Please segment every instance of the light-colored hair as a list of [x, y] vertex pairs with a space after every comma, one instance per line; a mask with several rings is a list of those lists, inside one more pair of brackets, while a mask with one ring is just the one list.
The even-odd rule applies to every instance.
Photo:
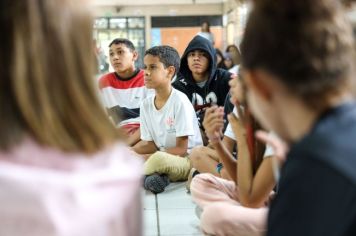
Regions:
[[114, 142], [120, 136], [108, 119], [97, 97], [94, 75], [94, 53], [92, 49], [92, 19], [85, 1], [79, 0], [3, 0], [0, 4], [0, 29], [2, 36], [0, 63], [0, 149], [6, 150], [18, 144], [24, 137], [29, 136], [42, 145], [57, 148], [63, 151], [93, 153]]

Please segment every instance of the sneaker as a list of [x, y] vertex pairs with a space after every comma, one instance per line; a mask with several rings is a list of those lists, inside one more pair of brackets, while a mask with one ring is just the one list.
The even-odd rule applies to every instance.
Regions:
[[163, 192], [170, 182], [168, 176], [166, 175], [152, 174], [154, 175], [145, 176], [144, 183], [144, 187], [145, 189], [150, 191], [155, 194]]
[[190, 168], [192, 169], [190, 170], [186, 184], [186, 187], [187, 193], [190, 193], [190, 188], [191, 182], [194, 176], [200, 173], [199, 172], [199, 171], [194, 168]]

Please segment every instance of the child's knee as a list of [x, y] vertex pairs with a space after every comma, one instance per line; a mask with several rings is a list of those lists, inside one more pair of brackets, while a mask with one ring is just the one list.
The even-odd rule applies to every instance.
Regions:
[[149, 175], [155, 173], [163, 174], [167, 174], [170, 180], [174, 182], [182, 180], [186, 180], [189, 173], [191, 167], [190, 160], [187, 158], [174, 155], [163, 152], [157, 152], [151, 155], [144, 165], [144, 171], [145, 175]]
[[224, 224], [227, 219], [226, 214], [228, 210], [225, 206], [218, 203], [215, 204], [209, 205], [205, 207], [203, 212], [202, 213], [201, 218], [201, 222], [202, 228], [204, 228], [208, 231], [212, 231], [207, 229], [215, 229], [223, 227]]
[[209, 174], [198, 174], [200, 175], [196, 175], [192, 180], [190, 187], [191, 195], [193, 196], [197, 195], [194, 193], [198, 192], [205, 191], [205, 189], [209, 187], [211, 184], [210, 177], [212, 176]]
[[149, 157], [146, 162], [147, 163], [151, 165], [156, 165], [162, 162], [165, 158], [164, 159], [165, 154], [164, 152], [158, 151], [156, 152]]
[[164, 152], [156, 151], [158, 152], [156, 152], [150, 156], [144, 164], [144, 174], [146, 175], [150, 175], [156, 172], [159, 167], [162, 166], [162, 165], [165, 160], [164, 156]]
[[194, 148], [193, 148], [191, 153], [190, 153], [189, 157], [194, 167], [194, 164], [200, 162], [202, 159], [203, 153], [204, 155], [204, 149], [207, 147], [199, 146]]

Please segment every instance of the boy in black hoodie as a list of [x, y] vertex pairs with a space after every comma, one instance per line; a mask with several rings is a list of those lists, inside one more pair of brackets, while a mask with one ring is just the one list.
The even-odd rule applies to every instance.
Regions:
[[207, 142], [202, 126], [205, 109], [213, 105], [224, 106], [224, 102], [229, 90], [229, 82], [231, 75], [228, 71], [218, 68], [216, 62], [216, 55], [215, 50], [210, 41], [200, 36], [195, 36], [188, 45], [181, 59], [181, 63], [179, 72], [177, 78], [173, 84], [174, 87], [187, 95], [194, 107], [197, 115], [204, 143], [205, 146]]

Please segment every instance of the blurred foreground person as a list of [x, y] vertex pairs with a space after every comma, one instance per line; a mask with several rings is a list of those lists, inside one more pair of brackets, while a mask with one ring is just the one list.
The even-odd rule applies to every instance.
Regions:
[[[260, 128], [251, 115], [241, 92], [241, 86], [236, 84], [238, 79], [235, 75], [230, 81], [231, 89], [231, 102], [236, 105], [234, 111], [228, 115], [229, 125], [233, 134], [234, 140], [237, 144], [237, 160], [232, 156], [225, 139], [221, 140], [221, 136], [224, 124], [224, 110], [222, 107], [212, 106], [206, 110], [204, 121], [205, 132], [219, 159], [219, 163], [216, 167], [216, 172], [221, 173], [221, 178], [217, 176], [213, 173], [196, 175], [192, 180], [191, 189], [192, 199], [202, 210], [200, 226], [203, 232], [208, 235], [245, 235], [254, 236], [265, 235], [266, 231], [266, 221], [270, 196], [274, 195], [273, 189], [276, 182], [273, 173], [273, 163], [277, 161], [271, 148], [267, 149], [265, 144], [254, 139], [254, 131]], [[196, 162], [196, 157], [193, 163], [193, 167]], [[264, 143], [269, 140], [263, 139]], [[224, 170], [224, 175], [220, 172]]]
[[13, 0], [0, 1], [0, 31], [3, 33], [0, 58], [0, 118], [0, 235], [34, 235], [38, 236], [61, 235], [141, 235], [140, 177], [142, 173], [141, 161], [118, 140], [118, 133], [108, 119], [96, 96], [94, 80], [94, 55], [92, 51], [92, 20], [84, 1], [35, 0], [31, 1]]
[[281, 172], [278, 194], [271, 204], [268, 221], [268, 235], [278, 236], [309, 235], [356, 235], [356, 159], [356, 106], [351, 94], [352, 67], [354, 63], [352, 29], [345, 17], [340, 1], [334, 0], [269, 0], [265, 1], [256, 1], [248, 21], [241, 49], [245, 83], [247, 88], [247, 100], [254, 115], [266, 129], [275, 131], [277, 135], [289, 143], [290, 149]]

